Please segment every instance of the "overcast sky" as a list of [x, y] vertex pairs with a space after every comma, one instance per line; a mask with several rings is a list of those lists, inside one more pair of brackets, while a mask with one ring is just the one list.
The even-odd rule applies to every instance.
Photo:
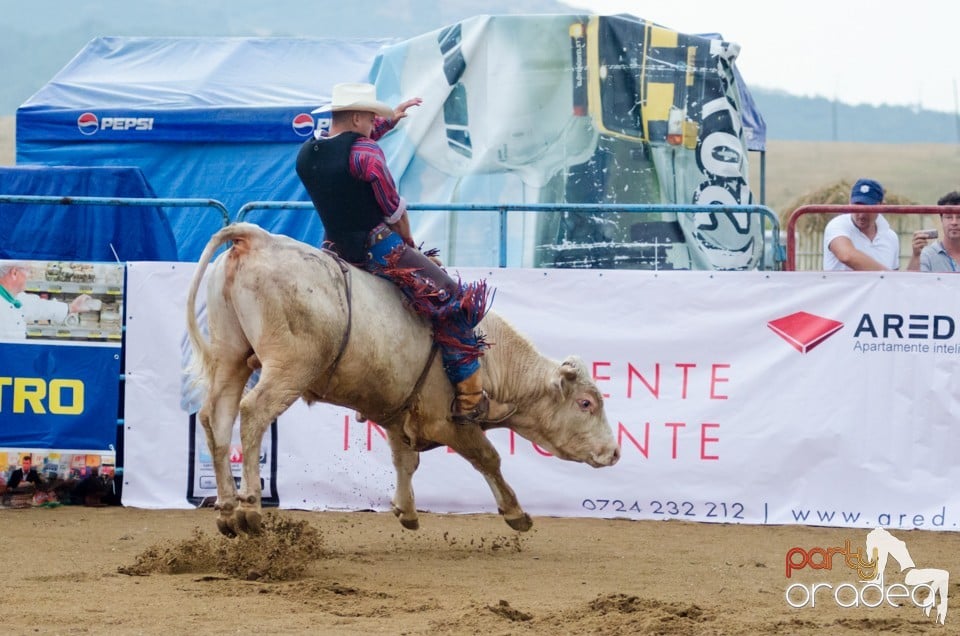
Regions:
[[737, 64], [748, 85], [782, 89], [798, 95], [832, 98], [851, 104], [884, 104], [918, 106], [932, 110], [955, 112], [960, 70], [960, 4], [949, 0], [810, 0], [786, 2], [779, 0], [561, 0], [572, 7], [600, 14], [627, 13], [685, 33], [716, 32], [743, 47]]

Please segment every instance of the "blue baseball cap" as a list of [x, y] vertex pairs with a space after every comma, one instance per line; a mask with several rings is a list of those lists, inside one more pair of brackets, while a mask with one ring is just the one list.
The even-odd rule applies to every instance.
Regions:
[[851, 191], [850, 202], [854, 204], [873, 205], [877, 205], [883, 203], [884, 194], [884, 190], [880, 183], [871, 179], [859, 179], [854, 185]]

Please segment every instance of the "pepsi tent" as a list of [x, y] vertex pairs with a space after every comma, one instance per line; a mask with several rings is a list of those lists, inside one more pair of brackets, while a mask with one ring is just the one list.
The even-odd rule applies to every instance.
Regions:
[[[763, 119], [755, 110], [734, 63], [740, 47], [715, 37], [682, 34], [631, 16], [537, 15], [533, 16], [479, 16], [405, 41], [266, 38], [96, 38], [17, 112], [17, 163], [140, 166], [159, 197], [214, 198], [234, 212], [252, 200], [308, 200], [293, 168], [298, 146], [320, 126], [310, 111], [327, 102], [334, 82], [373, 81], [382, 100], [392, 104], [419, 94], [425, 101], [382, 144], [402, 195], [412, 203], [614, 203], [753, 204], [748, 181], [747, 150], [763, 150]], [[654, 224], [637, 223], [635, 217], [567, 215], [562, 221], [529, 218], [509, 227], [510, 265], [607, 266], [743, 269], [756, 266], [761, 232], [758, 219], [709, 214], [666, 214]], [[411, 218], [417, 239], [440, 247], [449, 262], [459, 265], [496, 265], [497, 219], [495, 214], [414, 213]], [[194, 261], [219, 221], [185, 214], [171, 217], [180, 259]], [[314, 213], [272, 210], [253, 219], [272, 229], [316, 244], [323, 232]]]
[[[158, 197], [217, 199], [233, 214], [246, 202], [257, 200], [307, 200], [293, 168], [298, 145], [314, 131], [312, 110], [329, 98], [330, 88], [337, 81], [365, 81], [377, 52], [388, 40], [356, 40], [272, 38], [177, 38], [101, 37], [93, 39], [51, 80], [16, 111], [16, 163], [83, 166], [138, 166]], [[166, 209], [177, 241], [179, 260], [196, 260], [210, 235], [223, 224], [215, 209]], [[323, 234], [315, 213], [278, 213], [279, 230], [317, 242]]]

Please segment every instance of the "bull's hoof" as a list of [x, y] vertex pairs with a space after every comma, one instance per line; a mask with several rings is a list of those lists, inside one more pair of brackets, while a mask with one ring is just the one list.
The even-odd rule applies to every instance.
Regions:
[[229, 538], [234, 538], [237, 536], [237, 532], [235, 528], [232, 523], [226, 519], [222, 518], [217, 518], [216, 522], [218, 530], [221, 534]]
[[259, 511], [253, 510], [241, 510], [236, 513], [237, 523], [240, 530], [250, 535], [259, 535], [262, 531], [262, 517]]
[[392, 512], [397, 517], [404, 528], [410, 530], [419, 530], [419, 521], [417, 516], [409, 517], [405, 517], [403, 511], [395, 505], [392, 505]]
[[515, 518], [508, 518], [504, 517], [504, 519], [511, 528], [519, 532], [525, 532], [531, 529], [533, 525], [533, 520], [526, 512], [522, 516]]

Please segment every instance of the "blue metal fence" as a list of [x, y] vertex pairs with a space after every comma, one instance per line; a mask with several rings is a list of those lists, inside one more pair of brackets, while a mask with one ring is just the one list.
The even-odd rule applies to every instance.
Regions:
[[[781, 269], [786, 259], [786, 251], [781, 239], [781, 231], [779, 219], [776, 213], [768, 207], [759, 205], [703, 206], [685, 205], [625, 204], [449, 204], [409, 203], [406, 208], [410, 211], [445, 212], [497, 212], [499, 216], [499, 267], [508, 267], [508, 215], [512, 213], [534, 212], [539, 213], [561, 213], [565, 212], [594, 213], [662, 214], [669, 213], [684, 214], [710, 212], [720, 214], [753, 214], [761, 216], [761, 223], [768, 222], [769, 226], [763, 225], [763, 238], [764, 244], [758, 269]], [[236, 222], [246, 221], [251, 213], [258, 210], [277, 210], [282, 209], [314, 211], [313, 203], [298, 201], [254, 201], [243, 205], [235, 217]]]
[[8, 195], [0, 194], [0, 203], [19, 204], [54, 205], [100, 205], [123, 206], [178, 207], [211, 208], [219, 213], [224, 226], [230, 223], [230, 215], [228, 210], [221, 202], [211, 199], [161, 198], [135, 198], [113, 197], [78, 196], [18, 195]]

